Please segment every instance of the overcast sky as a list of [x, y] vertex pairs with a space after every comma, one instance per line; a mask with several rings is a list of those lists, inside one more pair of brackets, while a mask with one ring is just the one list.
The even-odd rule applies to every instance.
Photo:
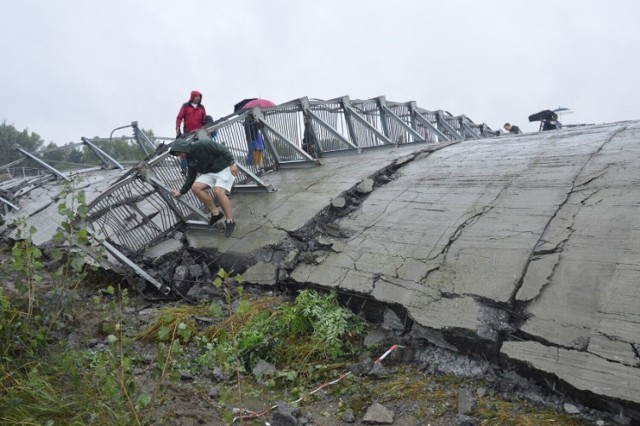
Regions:
[[[246, 97], [261, 97], [280, 103], [303, 97], [329, 99], [347, 95], [354, 99], [366, 99], [384, 95], [389, 101], [416, 101], [419, 107], [466, 115], [476, 123], [485, 123], [495, 131], [508, 121], [527, 131], [536, 131], [539, 123], [528, 123], [527, 116], [544, 108], [570, 107], [575, 113], [560, 117], [565, 124], [596, 123], [640, 119], [640, 0], [563, 0], [557, 1], [481, 0], [269, 0], [107, 0], [0, 0], [0, 121], [38, 134], [48, 143], [79, 142], [81, 137], [108, 137], [113, 129], [137, 121], [141, 128], [152, 129], [157, 136], [174, 136], [175, 120], [180, 105], [187, 100], [191, 90], [201, 90], [208, 113], [215, 118], [232, 113], [234, 103]], [[114, 135], [130, 134], [127, 129]]]

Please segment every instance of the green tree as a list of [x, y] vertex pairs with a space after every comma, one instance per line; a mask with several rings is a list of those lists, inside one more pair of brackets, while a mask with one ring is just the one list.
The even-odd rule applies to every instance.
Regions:
[[49, 163], [54, 165], [54, 167], [57, 167], [56, 164], [65, 161], [65, 154], [62, 149], [53, 142], [49, 142], [44, 148], [45, 148], [46, 153], [43, 157], [45, 161]]
[[0, 125], [0, 163], [5, 164], [18, 159], [23, 156], [13, 148], [15, 144], [29, 152], [33, 152], [41, 148], [44, 144], [44, 142], [39, 135], [33, 132], [29, 133], [28, 129], [25, 129], [21, 132], [16, 129], [13, 125], [7, 124], [5, 119]]
[[69, 150], [68, 153], [67, 157], [67, 161], [73, 163], [82, 163], [83, 161], [83, 155], [82, 151], [74, 147]]

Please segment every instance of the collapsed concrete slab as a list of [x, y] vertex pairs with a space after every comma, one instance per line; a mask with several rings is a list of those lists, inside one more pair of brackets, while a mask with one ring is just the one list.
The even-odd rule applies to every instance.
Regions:
[[[268, 286], [280, 284], [321, 287], [404, 309], [403, 331], [446, 348], [479, 355], [534, 373], [596, 404], [624, 409], [626, 414], [640, 421], [640, 292], [636, 285], [640, 277], [640, 220], [638, 214], [640, 170], [640, 122], [626, 122], [496, 138], [403, 146], [387, 146], [353, 155], [322, 158], [322, 166], [303, 169], [283, 169], [261, 175], [266, 184], [279, 189], [269, 193], [234, 193], [232, 199], [237, 229], [229, 239], [218, 228], [202, 226], [180, 228], [180, 235], [139, 249], [143, 255], [153, 259], [172, 258], [177, 250], [210, 251], [220, 267], [242, 273], [249, 283]], [[164, 274], [172, 279], [188, 275], [195, 279], [211, 274], [184, 268]], [[152, 222], [160, 218], [141, 205], [141, 217]], [[171, 227], [180, 220], [172, 216]]]
[[[637, 215], [640, 173], [640, 125], [636, 122], [620, 123], [450, 144], [433, 149], [414, 150], [409, 161], [396, 165], [395, 160], [408, 157], [407, 150], [399, 149], [333, 161], [311, 173], [273, 176], [281, 190], [266, 202], [251, 197], [234, 200], [239, 226], [232, 239], [213, 237], [205, 231], [187, 232], [190, 243], [197, 247], [213, 244], [222, 252], [251, 252], [267, 245], [275, 248], [284, 235], [303, 241], [324, 239], [313, 257], [301, 257], [288, 272], [288, 280], [370, 297], [382, 302], [404, 306], [411, 321], [440, 335], [452, 346], [548, 372], [578, 390], [597, 395], [637, 413], [640, 402], [640, 292], [636, 285], [640, 276], [640, 220]], [[349, 201], [367, 179], [392, 166], [389, 180], [360, 195], [356, 205]], [[348, 199], [340, 214], [332, 200], [339, 196]], [[321, 227], [323, 214], [330, 224]], [[308, 233], [300, 233], [306, 223]]]

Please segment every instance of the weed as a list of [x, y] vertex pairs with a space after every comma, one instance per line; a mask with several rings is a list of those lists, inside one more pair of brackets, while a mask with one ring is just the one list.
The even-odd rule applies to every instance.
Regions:
[[42, 271], [43, 267], [41, 250], [32, 242], [32, 236], [38, 231], [34, 226], [28, 227], [24, 221], [18, 219], [16, 236], [17, 240], [12, 249], [13, 260], [12, 262], [13, 270], [19, 274], [23, 279], [16, 282], [16, 288], [22, 294], [26, 295], [27, 307], [26, 315], [29, 322], [33, 317], [35, 298], [36, 285], [41, 283], [43, 279]]
[[[116, 322], [108, 350], [103, 352], [78, 352], [66, 349], [51, 337], [51, 331], [61, 329], [72, 314], [62, 318], [62, 312], [73, 304], [77, 295], [73, 292], [65, 292], [64, 288], [76, 288], [86, 277], [85, 256], [74, 250], [87, 246], [89, 242], [87, 231], [74, 226], [75, 213], [87, 214], [83, 192], [74, 192], [72, 186], [66, 186], [61, 198], [71, 200], [72, 205], [68, 206], [65, 201], [58, 205], [58, 211], [64, 219], [53, 239], [61, 247], [52, 250], [52, 260], [60, 265], [54, 272], [47, 271], [42, 260], [44, 255], [32, 241], [32, 236], [38, 231], [33, 227], [27, 227], [24, 221], [17, 222], [17, 240], [12, 248], [12, 261], [10, 266], [3, 264], [3, 275], [15, 276], [15, 291], [10, 299], [0, 292], [0, 423], [9, 425], [18, 424], [142, 424], [137, 410], [145, 404], [144, 394], [132, 401], [133, 384], [129, 358], [125, 354], [125, 335], [121, 323]], [[46, 293], [46, 284], [56, 283], [54, 288]], [[127, 293], [121, 292], [120, 309]], [[114, 316], [123, 317], [121, 310]]]
[[52, 261], [59, 263], [59, 267], [53, 272], [53, 276], [59, 281], [74, 287], [83, 282], [87, 276], [87, 268], [95, 269], [93, 263], [88, 261], [88, 255], [98, 260], [104, 252], [92, 245], [90, 235], [86, 228], [80, 227], [86, 217], [88, 210], [84, 190], [76, 191], [73, 186], [76, 182], [66, 182], [60, 196], [63, 201], [58, 206], [58, 213], [64, 218], [52, 239], [56, 245], [51, 252]]

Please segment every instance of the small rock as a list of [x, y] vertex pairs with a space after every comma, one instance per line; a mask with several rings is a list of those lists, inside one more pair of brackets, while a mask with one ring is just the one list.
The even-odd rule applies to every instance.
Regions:
[[184, 371], [180, 373], [180, 379], [183, 381], [193, 381], [195, 380], [195, 376], [190, 372], [188, 371]]
[[384, 331], [378, 328], [370, 329], [364, 338], [363, 345], [367, 347], [375, 345], [380, 344], [384, 341], [385, 337]]
[[374, 378], [378, 379], [385, 378], [389, 376], [389, 373], [387, 369], [380, 363], [374, 363], [371, 369], [368, 373], [368, 375]]
[[220, 393], [219, 389], [214, 387], [209, 390], [208, 396], [212, 399], [218, 399], [220, 395]]
[[221, 382], [226, 382], [230, 379], [230, 375], [229, 374], [224, 372], [221, 368], [217, 367], [216, 367], [209, 373], [209, 377], [216, 381]]
[[355, 423], [356, 419], [355, 420], [355, 416], [352, 410], [346, 410], [341, 417], [341, 420], [346, 423]]
[[188, 267], [189, 272], [189, 276], [195, 279], [199, 278], [203, 274], [203, 270], [201, 266], [197, 264]]
[[331, 200], [331, 202], [333, 207], [338, 208], [344, 208], [346, 205], [346, 201], [344, 197], [337, 197]]
[[569, 403], [565, 403], [563, 407], [565, 412], [569, 414], [578, 414], [581, 412], [579, 408], [574, 405]]
[[271, 424], [275, 426], [299, 426], [299, 422], [293, 414], [291, 408], [285, 403], [281, 404], [278, 404], [277, 409], [273, 412]]
[[456, 417], [455, 421], [456, 426], [478, 426], [479, 422], [477, 418], [471, 416], [460, 414], [459, 413]]
[[458, 388], [458, 414], [468, 415], [475, 411], [477, 407], [477, 400], [471, 393], [469, 389], [463, 388]]
[[299, 255], [299, 251], [294, 249], [289, 252], [287, 256], [283, 261], [281, 266], [286, 269], [290, 270], [294, 268], [296, 263], [296, 261]]
[[384, 312], [384, 321], [381, 327], [386, 330], [404, 331], [404, 325], [402, 321], [394, 311], [388, 308], [386, 308]]
[[356, 191], [361, 194], [367, 194], [373, 191], [374, 184], [374, 180], [370, 178], [366, 178], [361, 181], [361, 183], [357, 186]]
[[366, 424], [393, 424], [394, 420], [394, 412], [385, 407], [379, 403], [375, 402], [368, 408], [363, 418], [362, 422]]
[[276, 372], [276, 367], [272, 364], [262, 359], [260, 359], [252, 371], [252, 374], [257, 377], [260, 377], [266, 374], [271, 374], [275, 372]]
[[356, 376], [360, 377], [365, 375], [369, 373], [369, 372], [373, 367], [373, 360], [367, 359], [359, 363], [347, 366], [349, 371]]
[[590, 340], [591, 339], [587, 336], [581, 336], [573, 340], [572, 345], [573, 348], [579, 351], [586, 351], [588, 347]]

